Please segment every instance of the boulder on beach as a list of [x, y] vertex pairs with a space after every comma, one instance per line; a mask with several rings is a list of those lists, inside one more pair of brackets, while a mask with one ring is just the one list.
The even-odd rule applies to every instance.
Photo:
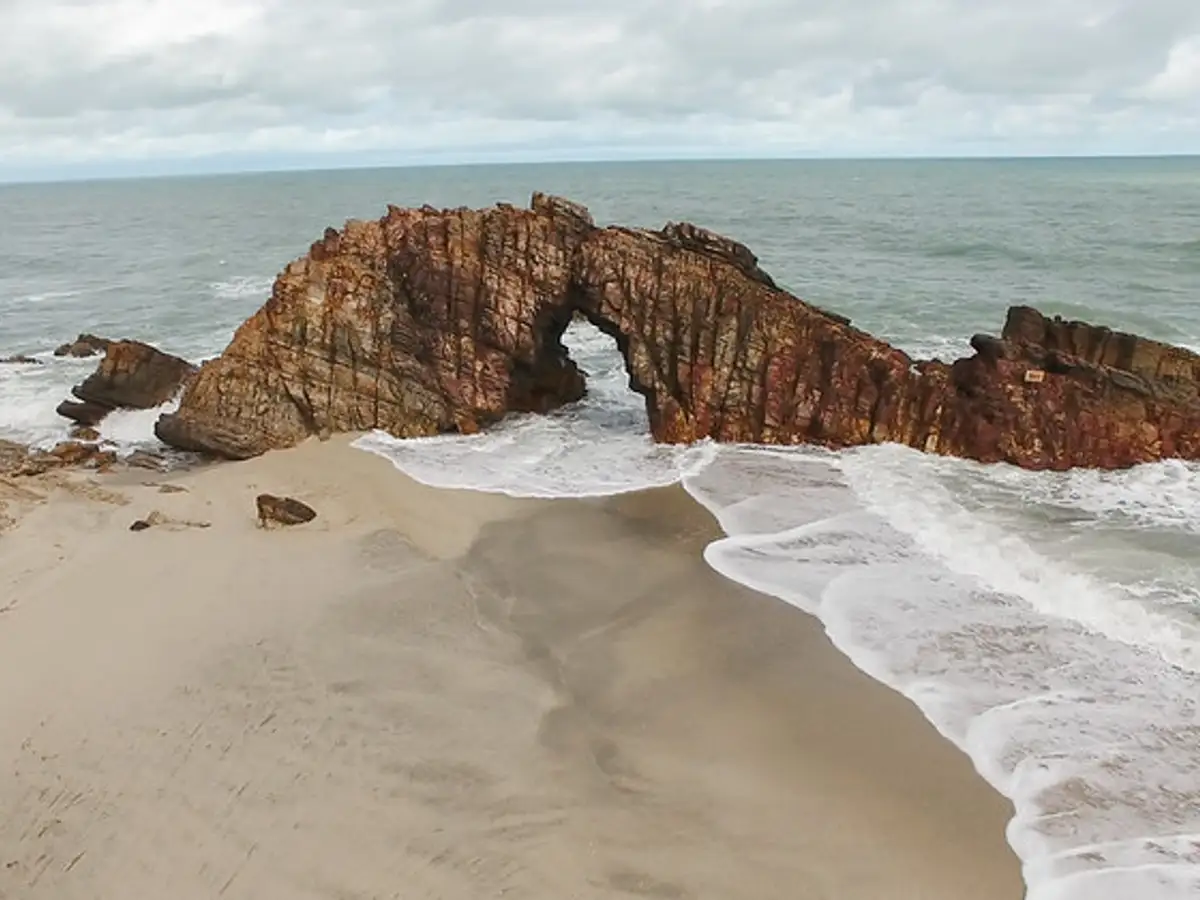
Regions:
[[625, 361], [630, 387], [644, 397], [651, 433], [660, 442], [718, 441], [839, 448], [887, 442], [935, 453], [1038, 469], [1117, 468], [1170, 457], [1200, 459], [1200, 416], [1193, 353], [1095, 326], [1064, 322], [1015, 306], [1001, 336], [976, 335], [971, 355], [950, 363], [917, 359], [779, 287], [744, 245], [691, 224], [675, 222], [657, 230], [597, 226], [585, 207], [537, 193], [527, 210], [503, 203], [486, 209], [389, 208], [379, 221], [353, 221], [326, 234], [279, 275], [267, 304], [239, 328], [223, 355], [204, 364], [184, 390], [178, 410], [159, 419], [155, 433], [168, 445], [228, 458], [245, 458], [329, 433], [380, 429], [400, 438], [480, 430], [513, 412], [546, 412], [583, 397], [586, 381], [560, 340], [567, 325], [581, 317], [612, 338]]
[[187, 361], [163, 352], [148, 344], [127, 340], [109, 343], [104, 357], [95, 372], [72, 390], [75, 400], [65, 400], [57, 409], [58, 414], [86, 427], [96, 425], [113, 409], [151, 409], [173, 399], [186, 379], [195, 373], [196, 367]]
[[316, 518], [316, 513], [312, 508], [300, 501], [289, 497], [283, 497], [267, 494], [261, 494], [256, 497], [256, 510], [260, 527], [266, 527], [271, 523], [289, 526], [307, 523]]

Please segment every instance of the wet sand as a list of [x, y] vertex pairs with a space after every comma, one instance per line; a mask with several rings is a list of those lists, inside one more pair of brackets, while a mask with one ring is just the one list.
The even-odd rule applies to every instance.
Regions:
[[[254, 460], [165, 477], [127, 474], [23, 482], [0, 490], [11, 523], [0, 540], [0, 898], [245, 898], [402, 898], [580, 900], [615, 897], [812, 900], [1016, 900], [1023, 895], [1019, 867], [1003, 839], [1011, 809], [907, 701], [861, 674], [828, 643], [818, 622], [783, 604], [734, 585], [705, 567], [700, 552], [719, 533], [710, 517], [677, 487], [600, 500], [536, 501], [424, 488], [339, 438]], [[293, 495], [316, 507], [318, 520], [293, 529], [257, 529], [252, 498], [261, 491]], [[128, 526], [156, 509], [168, 522], [135, 534]]]

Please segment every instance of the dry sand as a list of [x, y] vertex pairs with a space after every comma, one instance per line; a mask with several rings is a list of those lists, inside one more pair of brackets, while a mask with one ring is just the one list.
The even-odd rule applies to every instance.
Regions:
[[[341, 439], [171, 478], [187, 492], [163, 493], [132, 475], [63, 478], [0, 488], [12, 526], [0, 542], [0, 899], [115, 900], [446, 898], [812, 900], [1017, 900], [1023, 889], [1002, 832], [1012, 811], [906, 701], [859, 673], [831, 647], [816, 621], [773, 600], [739, 588], [707, 569], [699, 553], [717, 533], [711, 519], [678, 488], [597, 501], [531, 501], [423, 488]], [[253, 496], [264, 490], [310, 501], [320, 518], [295, 529], [259, 530], [253, 519]], [[133, 534], [127, 526], [154, 510], [175, 521]]]

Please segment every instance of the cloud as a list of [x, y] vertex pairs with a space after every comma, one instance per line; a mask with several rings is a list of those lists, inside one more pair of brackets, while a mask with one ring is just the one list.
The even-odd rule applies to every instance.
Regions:
[[503, 154], [555, 156], [594, 151], [757, 155], [964, 152], [1103, 152], [1200, 150], [1200, 5], [1191, 0], [819, 0], [438, 0], [205, 0], [0, 0], [0, 169], [130, 159], [201, 157], [216, 154], [393, 154], [395, 158]]

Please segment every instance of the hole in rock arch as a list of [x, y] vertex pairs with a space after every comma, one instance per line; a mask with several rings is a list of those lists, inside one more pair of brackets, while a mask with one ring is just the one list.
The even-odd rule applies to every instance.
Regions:
[[625, 360], [629, 348], [616, 328], [601, 320], [578, 313], [547, 323], [543, 332], [543, 354], [566, 361], [565, 365], [583, 375], [584, 392], [580, 398], [542, 415], [524, 416], [508, 433], [517, 439], [505, 451], [526, 459], [524, 475], [528, 477], [516, 492], [528, 491], [545, 496], [599, 496], [666, 485], [676, 482], [691, 464], [690, 451], [684, 447], [654, 443], [650, 430], [650, 395], [643, 395]]
[[627, 370], [621, 334], [603, 321], [594, 322], [567, 309], [538, 324], [538, 359], [514, 372], [509, 414], [479, 432], [406, 440], [376, 434], [360, 440], [356, 445], [386, 457], [410, 477], [430, 485], [544, 498], [602, 496], [674, 484], [703, 457], [684, 446], [655, 443], [650, 435], [648, 402]]
[[554, 353], [562, 353], [567, 366], [573, 366], [583, 377], [583, 395], [563, 409], [561, 415], [580, 417], [599, 432], [610, 432], [614, 435], [650, 435], [648, 398], [638, 391], [636, 383], [629, 371], [621, 338], [614, 328], [605, 328], [603, 322], [589, 320], [583, 313], [575, 313], [564, 321], [549, 323], [545, 337], [547, 348]]

